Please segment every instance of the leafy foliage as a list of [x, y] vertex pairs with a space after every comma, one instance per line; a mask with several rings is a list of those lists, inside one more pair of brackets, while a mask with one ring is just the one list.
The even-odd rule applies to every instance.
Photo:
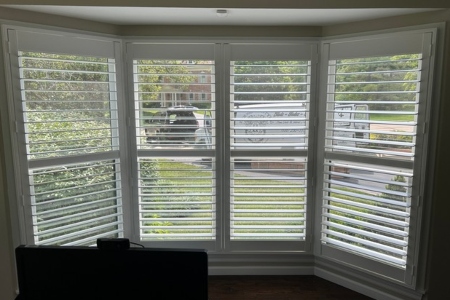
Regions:
[[[20, 64], [23, 90], [22, 95], [29, 160], [50, 159], [60, 157], [112, 151], [115, 143], [116, 129], [112, 124], [117, 118], [117, 110], [113, 109], [115, 96], [112, 87], [115, 77], [110, 71], [114, 63], [111, 59], [45, 53], [21, 52]], [[35, 233], [37, 243], [65, 245], [72, 243], [90, 245], [95, 244], [95, 236], [110, 237], [118, 237], [120, 193], [116, 182], [119, 178], [115, 161], [100, 161], [65, 165], [51, 164], [47, 167], [30, 171]]]
[[175, 60], [139, 60], [136, 62], [137, 74], [136, 82], [138, 82], [139, 101], [143, 101], [143, 108], [145, 109], [161, 107], [160, 97], [165, 88], [169, 94], [174, 92], [181, 93], [189, 91], [189, 85], [197, 81], [197, 76], [191, 74], [189, 69], [185, 63], [185, 61]]
[[308, 69], [309, 67], [307, 62], [293, 61], [236, 61], [234, 64], [234, 86], [235, 100], [239, 101], [250, 100], [261, 100], [261, 102], [269, 100], [306, 100], [306, 96], [308, 77]]
[[[339, 84], [336, 87], [336, 101], [380, 101], [398, 102], [415, 101], [417, 85], [416, 83], [419, 75], [419, 55], [415, 54], [408, 55], [399, 55], [383, 57], [354, 58], [341, 60], [337, 61], [336, 74], [336, 80]], [[369, 110], [401, 110], [412, 111], [415, 107], [410, 104], [387, 104], [381, 103], [379, 104], [369, 103]]]
[[109, 71], [112, 61], [105, 58], [81, 57], [77, 56], [41, 53], [23, 52], [21, 59], [21, 68], [23, 76], [23, 99], [25, 112], [27, 137], [29, 144], [29, 154], [31, 159], [43, 158], [109, 151], [112, 149], [113, 131], [111, 119], [117, 119], [116, 111], [111, 109], [111, 94], [110, 87], [112, 78]]

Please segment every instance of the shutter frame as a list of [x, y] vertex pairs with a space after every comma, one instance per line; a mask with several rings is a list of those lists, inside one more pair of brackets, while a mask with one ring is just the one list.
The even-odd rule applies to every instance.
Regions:
[[[415, 232], [409, 239], [407, 257], [404, 269], [365, 255], [355, 255], [355, 251], [343, 250], [342, 245], [326, 245], [326, 232], [322, 234], [322, 228], [326, 228], [327, 222], [315, 229], [316, 236], [322, 236], [321, 241], [316, 241], [316, 255], [331, 260], [335, 260], [352, 268], [356, 268], [373, 275], [401, 282], [410, 287], [415, 287], [415, 277], [411, 271], [417, 260], [418, 254], [417, 248], [420, 231], [416, 227], [420, 217], [419, 210], [415, 209], [416, 196], [419, 192], [424, 180], [421, 171], [426, 159], [422, 151], [423, 144], [422, 137], [423, 121], [429, 117], [429, 94], [420, 89], [416, 96], [421, 98], [417, 123], [417, 139], [413, 140], [419, 148], [415, 153], [414, 158], [415, 163], [406, 161], [376, 157], [366, 157], [362, 155], [340, 152], [328, 152], [325, 147], [325, 135], [320, 136], [327, 131], [324, 120], [319, 124], [319, 128], [322, 132], [319, 136], [319, 157], [323, 158], [324, 168], [319, 171], [320, 182], [316, 189], [318, 200], [322, 203], [316, 211], [316, 219], [327, 220], [322, 211], [326, 211], [325, 203], [329, 200], [323, 198], [330, 190], [326, 191], [326, 181], [322, 178], [330, 174], [325, 166], [328, 161], [344, 161], [351, 162], [355, 165], [362, 163], [375, 164], [383, 168], [395, 167], [409, 169], [414, 176], [414, 182], [410, 189], [409, 204], [410, 208], [407, 232]], [[362, 37], [356, 39], [348, 38], [323, 43], [323, 59], [326, 61], [334, 59], [371, 56], [369, 54], [380, 56], [388, 54], [421, 53], [424, 64], [422, 68], [423, 75], [421, 79], [428, 86], [428, 73], [432, 68], [428, 55], [430, 44], [434, 35], [433, 30], [424, 29], [411, 32]], [[382, 50], [377, 52], [380, 47], [374, 47], [364, 53], [364, 49], [371, 48], [371, 41], [365, 45], [361, 45], [367, 40], [373, 39], [379, 46], [386, 41], [395, 41], [397, 37], [399, 42], [405, 39], [416, 39], [417, 42], [407, 43], [399, 47], [395, 45], [387, 46], [387, 52]], [[328, 66], [322, 66], [322, 83], [334, 81], [334, 68], [329, 69]], [[328, 86], [326, 91], [322, 88], [322, 100], [335, 91]], [[320, 110], [322, 114], [326, 115], [327, 107], [323, 103]], [[331, 55], [332, 50], [342, 49]], [[352, 48], [351, 51], [345, 52], [346, 47]], [[411, 46], [410, 50], [406, 49], [407, 45]], [[338, 176], [336, 172], [333, 176]], [[325, 75], [329, 72], [330, 76]], [[337, 49], [334, 44], [338, 45]]]

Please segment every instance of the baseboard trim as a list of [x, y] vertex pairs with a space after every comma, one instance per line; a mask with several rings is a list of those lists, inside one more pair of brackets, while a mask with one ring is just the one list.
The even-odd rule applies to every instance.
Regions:
[[296, 266], [290, 267], [285, 266], [281, 267], [275, 266], [246, 266], [234, 267], [218, 266], [209, 267], [209, 275], [213, 276], [218, 275], [239, 275], [243, 276], [254, 275], [314, 275], [314, 267], [310, 266], [306, 267], [300, 267]]
[[402, 289], [400, 286], [395, 289], [396, 290], [380, 281], [370, 280], [368, 281], [366, 277], [362, 280], [358, 280], [344, 274], [338, 274], [335, 272], [316, 266], [314, 269], [314, 275], [352, 290], [372, 298], [382, 300], [421, 300], [423, 295], [413, 290]]
[[233, 253], [229, 254], [215, 253], [210, 253], [208, 259], [208, 274], [212, 276], [231, 276], [235, 275], [239, 276], [276, 275], [314, 275], [347, 288], [372, 298], [382, 300], [420, 300], [424, 297], [425, 292], [392, 280], [353, 268], [339, 262], [323, 258], [315, 257], [309, 254], [301, 253], [285, 253], [281, 254], [265, 253]]

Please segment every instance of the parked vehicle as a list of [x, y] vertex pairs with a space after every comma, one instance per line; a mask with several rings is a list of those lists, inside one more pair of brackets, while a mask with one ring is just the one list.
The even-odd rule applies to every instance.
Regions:
[[[307, 111], [305, 105], [296, 103], [291, 104], [287, 103], [281, 104], [267, 104], [245, 105], [235, 108], [235, 112], [232, 118], [233, 129], [232, 138], [232, 145], [238, 149], [253, 149], [257, 147], [269, 149], [291, 148], [298, 149], [305, 148], [307, 139]], [[335, 106], [333, 127], [346, 130], [334, 131], [335, 137], [340, 137], [343, 139], [336, 139], [333, 143], [343, 146], [354, 146], [358, 143], [363, 143], [362, 140], [369, 138], [369, 122], [360, 122], [368, 119], [368, 114], [363, 112], [368, 110], [368, 106], [364, 104], [359, 105], [351, 104], [344, 104]], [[195, 131], [195, 144], [200, 148], [209, 148], [212, 144], [211, 140], [212, 136], [211, 127], [205, 126]], [[361, 139], [361, 142], [356, 142], [356, 139]]]
[[150, 118], [145, 128], [145, 131], [148, 143], [193, 143], [195, 139], [194, 133], [199, 127], [198, 121], [194, 112], [199, 108], [192, 106], [174, 106], [160, 112]]

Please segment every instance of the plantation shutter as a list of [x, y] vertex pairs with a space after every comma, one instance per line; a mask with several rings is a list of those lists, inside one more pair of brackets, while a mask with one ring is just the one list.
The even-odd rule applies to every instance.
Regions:
[[227, 235], [231, 250], [290, 250], [297, 251], [305, 249], [305, 243], [307, 231], [308, 157], [310, 101], [311, 97], [311, 83], [314, 76], [314, 64], [312, 60], [317, 50], [314, 44], [232, 44], [228, 47], [230, 70], [229, 78], [230, 86], [229, 121], [227, 125], [229, 136], [227, 148], [229, 149], [230, 201], [227, 213], [229, 228]]
[[11, 69], [14, 84], [13, 105], [15, 112], [17, 146], [19, 150], [23, 200], [28, 244], [45, 245], [96, 245], [96, 238], [119, 237], [123, 236], [123, 222], [119, 143], [118, 113], [116, 75], [116, 56], [120, 58], [118, 42], [106, 40], [91, 40], [76, 36], [66, 36], [9, 29], [8, 34], [10, 46]]
[[139, 230], [139, 241], [150, 246], [161, 246], [215, 249], [217, 236], [217, 195], [216, 186], [217, 174], [216, 151], [217, 147], [216, 92], [216, 62], [217, 50], [215, 44], [149, 44], [129, 43], [127, 47], [129, 74], [132, 74], [133, 98], [135, 149], [135, 172], [137, 180], [135, 194], [138, 201], [135, 212]]
[[417, 221], [420, 213], [418, 201], [423, 192], [420, 188], [425, 156], [425, 125], [429, 107], [428, 73], [431, 67], [430, 50], [432, 32], [404, 34], [400, 36], [324, 44], [324, 56], [327, 63], [327, 80], [326, 101], [321, 108], [321, 113], [325, 118], [321, 125], [322, 131], [323, 167], [321, 183], [321, 206], [320, 215], [322, 226], [317, 229], [316, 235], [321, 237], [319, 251], [322, 256], [343, 262], [409, 284], [413, 284], [413, 272], [416, 256], [415, 252], [418, 235]]

